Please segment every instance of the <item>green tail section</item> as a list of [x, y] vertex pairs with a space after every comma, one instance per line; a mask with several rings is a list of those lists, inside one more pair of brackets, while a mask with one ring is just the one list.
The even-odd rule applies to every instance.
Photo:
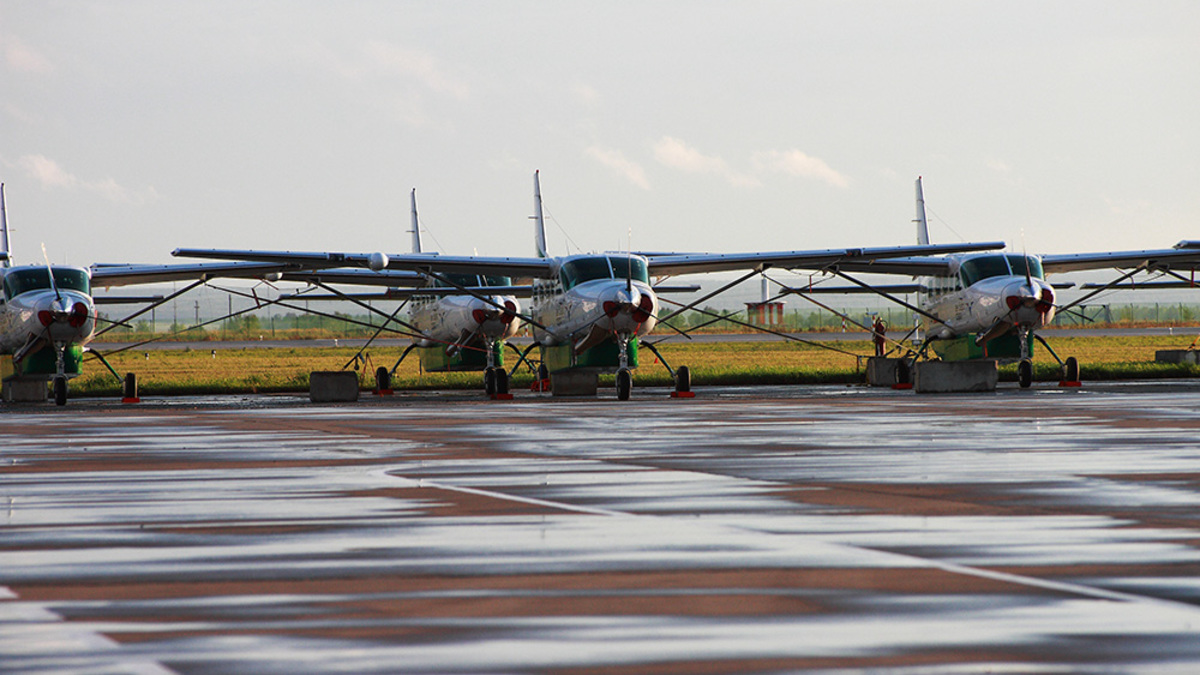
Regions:
[[[976, 334], [970, 334], [950, 340], [937, 340], [932, 343], [932, 348], [936, 355], [946, 361], [960, 361], [989, 358], [1002, 359], [1020, 359], [1020, 340], [1014, 332], [994, 339], [982, 346], [975, 345]], [[1030, 357], [1033, 353], [1031, 343], [1030, 345]]]
[[[417, 350], [423, 370], [430, 372], [457, 371], [471, 371], [482, 370], [487, 367], [487, 354], [483, 349], [475, 348], [468, 348], [462, 349], [452, 357], [447, 355], [444, 345], [443, 346], [419, 347]], [[494, 358], [494, 365], [500, 367], [504, 366], [503, 357], [503, 342], [497, 341], [490, 345]]]
[[[613, 371], [619, 368], [619, 345], [614, 341], [608, 341], [591, 348], [576, 357], [572, 345], [567, 344], [542, 348], [542, 358], [549, 371], [553, 372], [576, 368], [583, 368]], [[628, 367], [632, 369], [638, 367], [638, 339], [634, 338], [629, 341], [628, 356]]]

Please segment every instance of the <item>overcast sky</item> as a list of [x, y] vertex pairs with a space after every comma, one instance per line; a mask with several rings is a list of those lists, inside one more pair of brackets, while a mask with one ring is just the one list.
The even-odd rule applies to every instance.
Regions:
[[1196, 2], [440, 2], [71, 2], [0, 0], [0, 166], [17, 260], [40, 260], [43, 241], [55, 262], [167, 262], [179, 246], [407, 252], [409, 190], [416, 189], [428, 247], [459, 254], [532, 255], [532, 173], [540, 168], [553, 253], [632, 248], [641, 250], [744, 251], [913, 243], [913, 181], [923, 174], [934, 242], [1001, 240], [1036, 253], [1163, 247], [1200, 235], [1200, 7]]

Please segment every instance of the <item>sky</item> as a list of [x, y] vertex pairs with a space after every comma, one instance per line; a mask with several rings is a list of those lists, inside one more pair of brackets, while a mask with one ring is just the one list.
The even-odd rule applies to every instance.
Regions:
[[1167, 247], [1200, 234], [1200, 2], [930, 2], [926, 1], [528, 2], [94, 1], [0, 0], [0, 178], [5, 184], [14, 253], [19, 262], [41, 261], [41, 243], [55, 263], [170, 262], [174, 247], [408, 252], [409, 192], [416, 188], [426, 247], [454, 254], [533, 256], [532, 175], [540, 170], [552, 254], [607, 250], [732, 252], [913, 244], [913, 181], [921, 174], [935, 243], [1005, 240], [1017, 251], [1056, 253]]

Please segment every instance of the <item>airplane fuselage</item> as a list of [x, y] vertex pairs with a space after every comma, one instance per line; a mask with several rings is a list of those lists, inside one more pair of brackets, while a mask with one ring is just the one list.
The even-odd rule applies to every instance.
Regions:
[[1007, 254], [982, 254], [956, 257], [951, 267], [952, 275], [945, 277], [929, 277], [924, 280], [921, 302], [922, 309], [937, 317], [939, 322], [926, 327], [929, 337], [946, 339], [972, 333], [996, 337], [1016, 328], [1036, 331], [1052, 321], [1055, 311], [1053, 287], [1044, 280], [1038, 257]]
[[[521, 325], [519, 317], [520, 307], [515, 297], [510, 295], [478, 293], [473, 295], [467, 293], [437, 296], [417, 294], [413, 295], [413, 306], [410, 314], [411, 322], [422, 334], [413, 341], [419, 347], [441, 347], [453, 354], [464, 348], [484, 348], [515, 336]], [[454, 284], [467, 288], [477, 289], [492, 286], [509, 286], [509, 278], [459, 274], [448, 275], [442, 280], [434, 280], [434, 286], [440, 288], [452, 288]]]
[[51, 285], [47, 266], [3, 268], [3, 296], [0, 300], [0, 354], [12, 356], [15, 362], [46, 347], [61, 348], [86, 345], [92, 338], [95, 330], [95, 308], [90, 292], [90, 282], [87, 270], [71, 267], [53, 267], [55, 285]]
[[613, 254], [568, 257], [559, 261], [557, 278], [535, 281], [531, 312], [533, 319], [542, 325], [533, 327], [533, 338], [544, 347], [572, 343], [581, 351], [608, 338], [619, 340], [645, 336], [655, 329], [659, 300], [649, 284], [644, 257]]

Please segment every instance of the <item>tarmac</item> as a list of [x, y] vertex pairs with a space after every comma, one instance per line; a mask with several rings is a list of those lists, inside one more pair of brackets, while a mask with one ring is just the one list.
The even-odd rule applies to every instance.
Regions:
[[294, 395], [146, 399], [138, 405], [83, 398], [67, 405], [0, 405], [0, 672], [155, 673], [859, 673], [1194, 673], [1200, 666], [1200, 381], [1020, 389], [1007, 383], [991, 394], [924, 395], [856, 386], [699, 388], [695, 399], [669, 399], [667, 389], [635, 388], [633, 399], [563, 399], [519, 391], [513, 401], [489, 401], [472, 392], [408, 393], [321, 406]]

